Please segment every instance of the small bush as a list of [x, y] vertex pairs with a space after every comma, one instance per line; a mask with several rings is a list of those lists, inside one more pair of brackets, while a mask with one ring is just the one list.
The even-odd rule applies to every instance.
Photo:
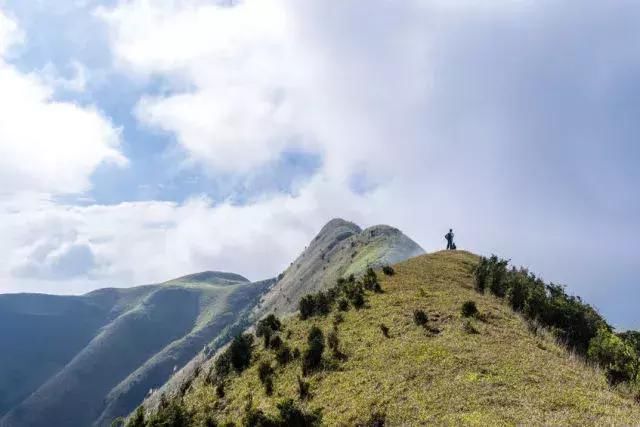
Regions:
[[414, 310], [413, 315], [414, 323], [419, 326], [426, 326], [426, 325], [428, 321], [428, 317], [426, 313], [422, 310]]
[[223, 382], [219, 382], [221, 383], [217, 384], [215, 389], [216, 395], [219, 398], [223, 398], [225, 395], [224, 383]]
[[321, 425], [322, 418], [320, 410], [311, 413], [307, 413], [299, 408], [292, 399], [288, 399], [277, 404], [277, 406], [279, 413], [279, 425], [290, 427], [312, 427]]
[[263, 337], [264, 348], [268, 348], [272, 337], [275, 333], [281, 329], [281, 322], [275, 315], [271, 314], [266, 317], [258, 322], [256, 328], [256, 337]]
[[264, 384], [266, 380], [274, 374], [274, 371], [269, 362], [264, 361], [262, 362], [261, 362], [258, 368], [258, 375], [260, 380], [262, 384]]
[[136, 410], [133, 416], [129, 420], [126, 425], [128, 427], [145, 427], [146, 424], [145, 419], [145, 414], [143, 406], [139, 406]]
[[279, 365], [283, 366], [290, 362], [292, 360], [293, 356], [291, 351], [289, 347], [285, 345], [282, 345], [281, 347], [276, 350], [276, 359]]
[[277, 335], [276, 335], [272, 337], [269, 342], [269, 348], [276, 350], [277, 350], [282, 347], [283, 343], [282, 339]]
[[365, 274], [362, 279], [363, 288], [370, 291], [374, 291], [375, 289], [380, 287], [378, 283], [378, 281], [377, 276], [375, 272], [372, 268], [368, 268]]
[[296, 347], [294, 349], [292, 354], [294, 359], [299, 359], [301, 357], [301, 353], [300, 349]]
[[355, 293], [354, 293], [351, 299], [351, 302], [355, 309], [360, 309], [364, 307], [366, 300], [365, 302], [364, 293], [362, 292], [357, 292]]
[[265, 389], [265, 393], [267, 396], [271, 396], [273, 393], [273, 378], [274, 377], [270, 376], [266, 378], [264, 383], [263, 384]]
[[231, 370], [231, 359], [230, 352], [227, 350], [218, 356], [214, 363], [214, 368], [215, 380], [218, 381], [225, 378], [229, 374]]
[[327, 344], [328, 346], [332, 351], [333, 356], [336, 357], [340, 356], [339, 345], [339, 339], [338, 334], [336, 329], [332, 329], [327, 336]]
[[318, 315], [327, 315], [331, 310], [331, 299], [328, 293], [320, 292], [319, 293], [306, 295], [299, 301], [299, 308], [301, 319], [305, 320], [310, 317]]
[[381, 323], [380, 326], [379, 324], [380, 329], [385, 337], [388, 338], [390, 337], [389, 333], [389, 329], [386, 325]]
[[302, 400], [306, 400], [309, 396], [310, 383], [304, 381], [300, 376], [297, 377], [298, 387], [298, 391], [299, 399]]
[[341, 311], [347, 311], [349, 308], [349, 303], [347, 299], [343, 298], [342, 297], [339, 301], [338, 299], [338, 309]]
[[478, 292], [484, 293], [488, 283], [490, 268], [488, 258], [482, 257], [479, 263], [476, 267], [474, 271], [475, 287]]
[[314, 326], [310, 330], [307, 342], [308, 346], [303, 355], [303, 363], [302, 367], [304, 376], [310, 372], [318, 368], [321, 362], [325, 346], [324, 339], [324, 335], [318, 327]]
[[313, 295], [306, 295], [300, 299], [299, 304], [299, 309], [301, 320], [305, 320], [313, 315], [315, 311], [315, 300]]
[[588, 358], [595, 362], [605, 370], [608, 380], [613, 386], [623, 382], [632, 382], [636, 379], [640, 370], [640, 362], [638, 355], [633, 347], [605, 328], [601, 328], [595, 337], [590, 342], [588, 353]]
[[382, 270], [385, 275], [390, 276], [394, 275], [395, 273], [395, 269], [394, 271], [393, 267], [386, 265], [387, 266], [383, 266]]
[[156, 413], [151, 416], [147, 422], [147, 427], [160, 427], [164, 426], [179, 427], [188, 427], [192, 425], [192, 419], [183, 404], [176, 399], [173, 399], [163, 404], [162, 401]]
[[478, 310], [475, 302], [471, 300], [464, 302], [461, 309], [461, 312], [464, 317], [473, 317], [478, 315]]
[[252, 334], [243, 334], [235, 337], [228, 349], [231, 365], [237, 372], [241, 372], [250, 365], [252, 352], [253, 338]]
[[334, 328], [336, 327], [344, 321], [344, 318], [342, 314], [341, 313], [337, 313], [334, 315], [333, 322], [332, 321]]

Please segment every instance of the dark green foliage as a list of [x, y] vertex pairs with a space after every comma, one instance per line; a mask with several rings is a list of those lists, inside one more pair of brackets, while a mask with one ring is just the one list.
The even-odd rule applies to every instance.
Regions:
[[428, 317], [426, 313], [422, 310], [414, 310], [413, 315], [414, 323], [419, 326], [426, 326], [426, 325], [428, 321]]
[[506, 280], [508, 260], [499, 259], [494, 254], [490, 259], [490, 263], [491, 267], [490, 272], [490, 277], [489, 290], [495, 295], [499, 297], [504, 297], [508, 289]]
[[384, 427], [386, 422], [386, 414], [382, 412], [373, 412], [367, 421], [363, 423], [356, 424], [357, 427]]
[[250, 365], [252, 352], [253, 338], [252, 334], [243, 334], [235, 337], [228, 349], [231, 365], [237, 372], [241, 372]]
[[307, 413], [300, 409], [292, 399], [288, 399], [277, 404], [280, 419], [279, 421], [281, 426], [285, 427], [309, 427], [320, 426], [322, 418], [321, 414], [318, 410], [312, 413]]
[[222, 398], [225, 396], [224, 383], [225, 382], [221, 382], [217, 384], [215, 389], [216, 395], [217, 397]]
[[640, 332], [638, 331], [629, 330], [625, 332], [619, 333], [618, 336], [634, 348], [637, 353], [640, 354]]
[[357, 309], [361, 309], [365, 304], [365, 300], [363, 287], [357, 283], [351, 290], [349, 297], [352, 305]]
[[276, 359], [279, 365], [283, 366], [290, 362], [292, 360], [293, 356], [291, 351], [289, 347], [283, 344], [283, 345], [279, 347], [276, 351]]
[[304, 353], [302, 366], [303, 374], [306, 375], [320, 366], [325, 345], [324, 340], [324, 335], [321, 329], [315, 326], [313, 326], [310, 330], [307, 341], [308, 346]]
[[365, 273], [362, 279], [363, 288], [370, 291], [380, 292], [381, 290], [380, 286], [378, 282], [377, 276], [375, 272], [372, 268], [368, 268]]
[[464, 317], [470, 317], [475, 316], [478, 314], [478, 310], [475, 302], [471, 300], [469, 300], [464, 302], [461, 308], [461, 312]]
[[231, 358], [229, 350], [227, 350], [219, 355], [214, 364], [214, 371], [216, 379], [217, 380], [223, 379], [230, 373], [231, 369]]
[[188, 427], [192, 425], [192, 420], [181, 402], [176, 399], [173, 399], [169, 401], [162, 401], [156, 413], [150, 417], [146, 424], [146, 427]]
[[203, 427], [218, 427], [218, 423], [212, 415], [208, 415], [201, 423], [200, 426]]
[[309, 394], [310, 384], [298, 376], [297, 378], [298, 386], [298, 395], [300, 400], [304, 400], [308, 398]]
[[275, 315], [271, 314], [258, 322], [256, 328], [256, 336], [263, 337], [264, 348], [269, 348], [270, 341], [275, 332], [280, 331], [281, 327], [281, 322]]
[[335, 328], [344, 321], [344, 318], [342, 314], [340, 313], [336, 313], [334, 316], [333, 320], [332, 324], [333, 323], [334, 328]]
[[338, 300], [338, 309], [341, 311], [347, 311], [349, 308], [349, 303], [347, 299], [343, 298], [342, 298]]
[[129, 420], [126, 425], [128, 427], [145, 427], [146, 423], [145, 421], [145, 417], [144, 408], [140, 405], [136, 410], [134, 414]]
[[623, 382], [634, 383], [639, 380], [638, 376], [640, 369], [640, 332], [616, 335], [611, 332], [611, 328], [595, 309], [582, 301], [579, 297], [568, 295], [563, 287], [552, 283], [546, 284], [525, 269], [512, 269], [507, 271], [508, 261], [494, 256], [482, 259], [474, 271], [476, 290], [483, 291], [487, 286], [496, 296], [506, 298], [509, 304], [515, 311], [519, 311], [534, 324], [550, 329], [564, 343], [579, 354], [584, 355], [604, 369], [610, 382], [614, 384]]
[[260, 381], [264, 384], [266, 380], [274, 374], [274, 371], [269, 362], [263, 361], [261, 363], [258, 368], [258, 374]]
[[110, 425], [110, 427], [124, 427], [125, 425], [125, 419], [122, 417], [116, 417], [118, 418], [114, 419]]
[[338, 333], [336, 329], [333, 329], [328, 333], [327, 338], [327, 344], [328, 346], [331, 350], [334, 357], [338, 357], [342, 354], [341, 353], [339, 349], [339, 340]]
[[487, 286], [489, 280], [490, 270], [489, 260], [483, 256], [479, 263], [476, 267], [474, 271], [475, 287], [479, 292], [484, 293]]
[[301, 357], [301, 353], [299, 348], [295, 347], [292, 353], [294, 359], [299, 359]]
[[385, 337], [388, 338], [390, 337], [389, 333], [389, 329], [386, 325], [381, 323], [380, 326], [379, 324], [380, 329]]
[[391, 276], [395, 274], [395, 269], [394, 271], [393, 267], [387, 265], [382, 267], [382, 270], [385, 275]]
[[322, 292], [306, 295], [299, 301], [299, 308], [301, 319], [305, 320], [310, 317], [318, 315], [327, 315], [331, 310], [331, 300], [328, 293]]
[[632, 346], [621, 338], [605, 328], [601, 328], [595, 337], [591, 340], [588, 351], [588, 358], [595, 362], [605, 370], [609, 382], [614, 385], [623, 382], [632, 382], [637, 379], [640, 368], [640, 361], [638, 354]]
[[280, 336], [277, 335], [272, 337], [269, 343], [269, 348], [276, 350], [277, 350], [282, 347], [283, 343], [282, 338], [281, 340]]
[[274, 377], [270, 376], [266, 378], [263, 384], [265, 388], [265, 393], [267, 396], [271, 396], [273, 393], [273, 378]]
[[249, 404], [245, 408], [245, 413], [241, 424], [245, 427], [278, 427], [279, 425], [277, 421], [273, 420], [265, 414], [262, 410], [254, 408]]

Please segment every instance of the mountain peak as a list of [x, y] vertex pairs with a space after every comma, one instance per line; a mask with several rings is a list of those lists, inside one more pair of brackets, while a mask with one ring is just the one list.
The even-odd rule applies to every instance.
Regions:
[[191, 282], [196, 283], [226, 284], [229, 283], [235, 284], [240, 283], [249, 282], [249, 280], [243, 276], [235, 273], [218, 271], [206, 271], [187, 275], [164, 282], [164, 284], [170, 284]]

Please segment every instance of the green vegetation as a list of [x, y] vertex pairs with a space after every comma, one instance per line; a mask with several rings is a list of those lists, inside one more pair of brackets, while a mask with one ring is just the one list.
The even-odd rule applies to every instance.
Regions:
[[464, 302], [461, 308], [461, 313], [463, 317], [473, 317], [478, 315], [479, 313], [476, 304], [473, 300], [469, 300]]
[[[283, 320], [278, 334], [284, 347], [304, 350], [304, 354], [281, 365], [276, 359], [277, 351], [260, 345], [254, 348], [249, 366], [241, 374], [231, 370], [226, 379], [224, 397], [217, 396], [214, 384], [206, 381], [204, 374], [194, 379], [192, 387], [179, 400], [195, 426], [215, 420], [220, 425], [241, 420], [266, 425], [303, 420], [299, 425], [354, 425], [369, 426], [392, 425], [633, 425], [640, 419], [640, 407], [625, 387], [610, 387], [606, 373], [577, 358], [556, 337], [566, 337], [566, 329], [537, 327], [539, 320], [531, 321], [525, 311], [532, 310], [530, 288], [520, 312], [514, 312], [509, 297], [512, 287], [511, 270], [506, 270], [501, 282], [503, 297], [497, 298], [491, 293], [492, 266], [487, 264], [486, 293], [476, 291], [478, 257], [462, 251], [449, 251], [418, 257], [394, 266], [396, 274], [380, 276], [385, 293], [365, 292], [367, 309], [340, 311], [332, 304], [331, 312], [341, 315], [342, 321], [336, 322], [336, 316], [315, 315], [303, 320], [296, 316]], [[612, 371], [625, 370], [630, 342], [605, 328], [597, 331], [586, 352], [591, 360], [604, 357]], [[558, 296], [557, 287], [552, 287], [553, 293], [545, 287], [547, 302], [554, 310], [549, 319], [582, 318], [571, 297]], [[415, 326], [413, 314], [418, 311], [428, 313], [427, 326], [441, 331], [437, 334], [425, 334], [423, 328]], [[464, 303], [473, 300], [481, 316], [464, 317], [461, 310]], [[267, 372], [273, 383], [272, 394], [263, 393], [260, 371]], [[333, 358], [332, 334], [340, 325], [336, 348], [347, 357], [341, 359]], [[382, 326], [394, 332], [385, 337]]]
[[625, 383], [632, 388], [638, 387], [640, 368], [640, 354], [632, 339], [637, 335], [631, 332], [618, 336], [613, 333], [612, 329], [593, 307], [585, 303], [578, 297], [568, 295], [563, 287], [552, 283], [546, 284], [525, 269], [508, 268], [508, 261], [500, 259], [494, 255], [489, 258], [482, 258], [475, 270], [475, 279], [476, 289], [481, 292], [488, 288], [494, 295], [506, 299], [513, 310], [520, 312], [530, 321], [549, 329], [568, 347], [597, 364], [605, 371], [610, 384], [615, 385]]

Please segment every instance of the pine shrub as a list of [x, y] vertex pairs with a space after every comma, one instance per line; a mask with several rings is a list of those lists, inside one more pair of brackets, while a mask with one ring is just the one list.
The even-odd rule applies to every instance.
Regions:
[[320, 366], [325, 345], [323, 331], [314, 325], [309, 332], [307, 343], [308, 346], [303, 355], [303, 363], [302, 367], [304, 376], [306, 375]]
[[391, 276], [395, 274], [395, 271], [392, 266], [386, 265], [382, 268], [383, 273], [388, 276]]
[[422, 310], [416, 309], [418, 310], [414, 310], [413, 315], [414, 323], [419, 326], [426, 326], [426, 325], [428, 321], [428, 317], [426, 313]]
[[463, 303], [461, 308], [461, 312], [464, 318], [465, 317], [470, 317], [477, 316], [478, 314], [478, 310], [475, 302], [471, 300], [468, 300]]

